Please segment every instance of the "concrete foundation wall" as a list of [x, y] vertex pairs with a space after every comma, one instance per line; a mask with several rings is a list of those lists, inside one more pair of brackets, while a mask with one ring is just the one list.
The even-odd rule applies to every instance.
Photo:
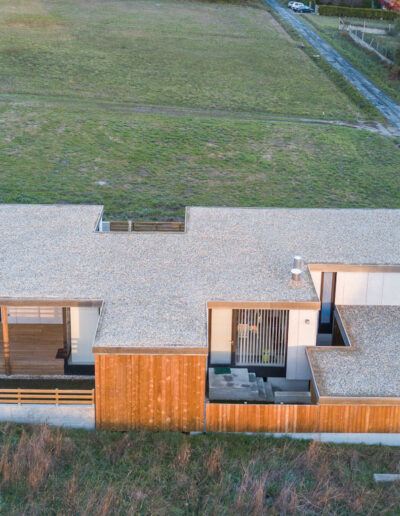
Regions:
[[0, 422], [7, 422], [36, 424], [48, 424], [52, 426], [57, 426], [74, 428], [91, 429], [95, 429], [95, 409], [94, 405], [62, 405], [26, 404], [0, 404]]
[[285, 437], [289, 437], [294, 439], [309, 440], [315, 440], [323, 442], [342, 444], [362, 444], [377, 445], [400, 446], [400, 433], [373, 433], [369, 434], [363, 433], [274, 433], [272, 434], [264, 434], [265, 436], [278, 438]]

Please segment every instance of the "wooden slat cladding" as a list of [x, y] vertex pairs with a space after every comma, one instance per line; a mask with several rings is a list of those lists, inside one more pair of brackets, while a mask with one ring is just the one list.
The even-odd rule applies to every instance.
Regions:
[[131, 221], [110, 221], [110, 231], [139, 232], [144, 232], [148, 231], [153, 232], [184, 232], [185, 228], [185, 222], [153, 222], [143, 221], [145, 222], [137, 221], [139, 222]]
[[221, 432], [238, 432], [317, 433], [321, 432], [332, 433], [395, 433], [400, 432], [400, 406], [349, 406], [291, 405], [261, 405], [221, 404], [207, 403], [206, 408], [206, 431]]
[[130, 226], [128, 221], [110, 221], [110, 231], [124, 231], [126, 232], [130, 231]]
[[95, 360], [96, 410], [96, 428], [119, 430], [139, 429], [189, 431], [200, 431], [204, 429], [204, 417], [206, 362], [206, 356], [154, 355], [96, 355]]

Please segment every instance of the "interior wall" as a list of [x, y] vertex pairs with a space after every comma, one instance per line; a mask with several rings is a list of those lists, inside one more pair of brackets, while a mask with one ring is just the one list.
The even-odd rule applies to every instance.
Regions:
[[213, 308], [211, 312], [211, 332], [210, 355], [210, 364], [231, 364], [232, 331], [232, 309], [228, 308]]
[[310, 272], [318, 297], [320, 297], [321, 287], [321, 283], [322, 273], [323, 272], [319, 271], [310, 270]]
[[343, 304], [348, 305], [400, 305], [400, 273], [378, 272], [337, 272], [335, 303], [339, 305]]
[[99, 316], [99, 307], [71, 307], [70, 310], [71, 332], [71, 348], [70, 363], [75, 364], [90, 365], [94, 364], [94, 356], [92, 352], [92, 348], [96, 334]]
[[307, 346], [315, 346], [317, 337], [318, 327], [318, 319], [319, 311], [315, 310], [290, 310], [289, 315], [288, 343], [287, 358], [287, 365], [286, 378], [293, 380], [309, 380], [311, 377], [311, 372], [305, 350]]

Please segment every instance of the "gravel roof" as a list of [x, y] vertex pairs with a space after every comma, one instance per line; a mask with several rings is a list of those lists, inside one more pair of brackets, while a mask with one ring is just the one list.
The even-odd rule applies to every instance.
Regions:
[[215, 300], [246, 302], [306, 302], [318, 300], [309, 272], [305, 271], [301, 282], [295, 283], [289, 279], [294, 255], [301, 254], [306, 262], [323, 262], [353, 264], [400, 264], [400, 258], [400, 232], [400, 210], [364, 210], [188, 208], [186, 214], [186, 230], [185, 234], [161, 233], [98, 233], [93, 230], [102, 211], [102, 206], [66, 205], [0, 205], [1, 230], [0, 267], [0, 297], [49, 299], [104, 299], [104, 309], [96, 342], [97, 346], [174, 346], [193, 347], [206, 346], [206, 302]]
[[320, 396], [341, 397], [400, 397], [400, 306], [337, 306], [336, 308], [351, 346], [341, 347], [328, 347], [308, 348], [308, 354], [313, 373]]

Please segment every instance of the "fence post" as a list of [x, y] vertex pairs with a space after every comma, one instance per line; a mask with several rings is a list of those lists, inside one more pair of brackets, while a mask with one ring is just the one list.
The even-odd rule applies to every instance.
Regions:
[[58, 407], [59, 401], [59, 397], [58, 388], [56, 388], [55, 391], [55, 398], [56, 404]]
[[18, 404], [21, 404], [21, 391], [18, 387], [17, 392], [17, 400]]

